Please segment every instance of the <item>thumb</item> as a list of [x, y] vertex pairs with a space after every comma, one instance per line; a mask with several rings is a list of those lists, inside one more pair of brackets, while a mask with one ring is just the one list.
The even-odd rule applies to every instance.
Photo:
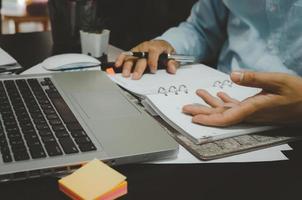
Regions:
[[237, 84], [240, 85], [244, 86], [261, 88], [268, 91], [275, 91], [280, 89], [280, 87], [284, 86], [286, 74], [278, 73], [259, 72], [243, 71], [235, 71], [231, 73], [231, 80]]

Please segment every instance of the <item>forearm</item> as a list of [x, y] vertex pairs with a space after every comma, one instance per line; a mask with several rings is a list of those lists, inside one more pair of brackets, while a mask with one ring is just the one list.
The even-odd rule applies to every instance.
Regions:
[[180, 26], [171, 28], [167, 31], [160, 37], [156, 38], [159, 39], [164, 40], [170, 43], [174, 48], [176, 53], [181, 54], [185, 54], [192, 55], [196, 57], [201, 59], [206, 57], [207, 47], [206, 42], [197, 31], [193, 28], [191, 24], [186, 23], [182, 23]]
[[194, 5], [192, 9], [191, 14], [187, 20], [179, 25], [178, 27], [174, 27], [165, 32], [162, 36], [157, 38], [168, 41], [175, 49], [177, 53], [187, 54], [196, 56], [202, 60], [205, 60], [212, 56], [217, 54], [224, 42], [226, 35], [226, 24], [228, 12], [226, 8], [220, 0], [200, 0]]

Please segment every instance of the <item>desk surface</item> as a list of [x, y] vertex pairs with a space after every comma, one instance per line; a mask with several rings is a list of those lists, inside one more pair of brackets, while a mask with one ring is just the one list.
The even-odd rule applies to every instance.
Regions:
[[[291, 161], [284, 161], [261, 163], [202, 164], [179, 164], [167, 165], [135, 164], [114, 167], [127, 176], [129, 187], [129, 194], [121, 199], [186, 199], [190, 200], [195, 199], [302, 199], [302, 143], [300, 141], [291, 144], [294, 150], [289, 153]], [[53, 54], [52, 42], [50, 33], [47, 32], [43, 33], [22, 33], [14, 35], [4, 35], [0, 36], [0, 46], [18, 60], [23, 67], [27, 68], [39, 63], [47, 57]], [[3, 183], [0, 184], [0, 199], [24, 199], [33, 200], [38, 199], [53, 200], [68, 199], [58, 189], [56, 177], [45, 177], [31, 180]]]

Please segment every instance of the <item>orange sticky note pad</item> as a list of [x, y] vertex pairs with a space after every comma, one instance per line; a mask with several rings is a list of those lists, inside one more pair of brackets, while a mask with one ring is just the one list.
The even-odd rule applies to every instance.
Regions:
[[102, 162], [96, 159], [86, 164], [82, 167], [73, 173], [59, 180], [59, 189], [72, 199], [77, 200], [108, 200], [115, 199], [127, 193], [127, 186], [126, 177], [121, 174], [108, 166]]

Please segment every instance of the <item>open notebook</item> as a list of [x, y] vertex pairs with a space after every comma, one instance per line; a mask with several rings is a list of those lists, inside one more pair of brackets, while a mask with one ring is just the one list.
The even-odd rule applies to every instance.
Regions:
[[146, 74], [139, 80], [132, 80], [129, 78], [125, 78], [118, 74], [109, 77], [121, 86], [143, 99], [142, 103], [150, 113], [157, 114], [180, 133], [188, 137], [193, 142], [196, 144], [201, 144], [229, 137], [258, 132], [275, 128], [270, 126], [257, 126], [245, 124], [242, 124], [225, 128], [211, 127], [192, 123], [192, 117], [182, 113], [182, 107], [187, 104], [197, 103], [207, 105], [201, 98], [196, 95], [195, 91], [198, 89], [205, 89], [213, 95], [215, 95], [220, 91], [224, 91], [232, 97], [238, 100], [242, 100], [258, 93], [261, 89], [244, 87], [235, 84], [229, 79], [229, 75], [226, 74], [201, 64], [182, 66], [175, 75], [169, 74], [164, 70], [160, 70], [155, 74]]

